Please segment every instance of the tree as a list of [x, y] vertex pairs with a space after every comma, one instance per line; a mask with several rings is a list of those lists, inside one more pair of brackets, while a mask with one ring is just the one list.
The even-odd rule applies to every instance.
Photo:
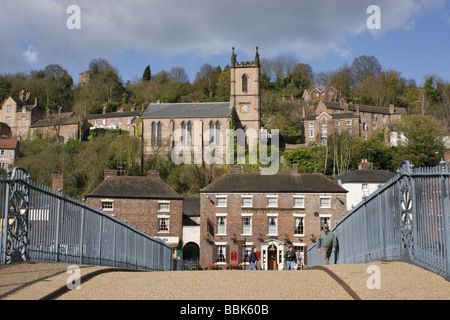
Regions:
[[403, 123], [399, 126], [407, 139], [407, 144], [399, 149], [397, 156], [397, 161], [398, 165], [404, 160], [408, 160], [417, 167], [422, 166], [433, 166], [438, 165], [445, 149], [442, 139], [443, 133], [442, 125], [433, 117], [428, 115], [411, 115], [403, 119]]
[[363, 55], [354, 59], [352, 64], [350, 68], [352, 77], [355, 84], [362, 84], [365, 79], [371, 76], [377, 76], [382, 70], [380, 62], [373, 56], [369, 56]]
[[149, 64], [145, 69], [143, 75], [143, 81], [146, 82], [150, 82], [151, 78], [151, 70]]

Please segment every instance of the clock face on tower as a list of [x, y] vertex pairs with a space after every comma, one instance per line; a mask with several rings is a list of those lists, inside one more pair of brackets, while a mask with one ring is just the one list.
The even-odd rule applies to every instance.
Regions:
[[248, 106], [246, 105], [242, 105], [241, 108], [242, 113], [243, 112], [247, 112], [248, 110]]

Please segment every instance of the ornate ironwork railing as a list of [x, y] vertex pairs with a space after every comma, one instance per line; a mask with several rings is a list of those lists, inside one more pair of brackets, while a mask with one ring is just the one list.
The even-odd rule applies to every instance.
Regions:
[[22, 168], [14, 168], [11, 175], [0, 178], [0, 264], [7, 264], [17, 261], [36, 261], [99, 265], [138, 269], [167, 271], [173, 269], [173, 248], [165, 243], [142, 232], [120, 220], [82, 202], [67, 196], [46, 186], [33, 182]]
[[[364, 199], [341, 219], [332, 230], [336, 235], [338, 242], [338, 248], [331, 256], [330, 263], [366, 263], [378, 260], [397, 260], [409, 262], [422, 267], [450, 279], [450, 243], [449, 220], [450, 198], [449, 192], [450, 174], [450, 168], [443, 163], [439, 166], [428, 168], [415, 168], [406, 160], [399, 169], [397, 175], [386, 183], [375, 192]], [[322, 264], [322, 257], [315, 246], [308, 248], [307, 257], [308, 266], [318, 265]]]

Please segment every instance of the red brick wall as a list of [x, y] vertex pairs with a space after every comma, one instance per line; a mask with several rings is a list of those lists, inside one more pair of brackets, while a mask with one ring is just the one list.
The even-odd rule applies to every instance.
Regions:
[[[229, 245], [227, 255], [232, 251], [239, 252], [240, 248], [232, 239], [234, 232], [236, 235], [236, 240], [244, 240], [244, 236], [241, 236], [242, 232], [242, 217], [241, 213], [253, 213], [252, 220], [252, 236], [245, 237], [247, 242], [252, 242], [260, 252], [260, 242], [271, 238], [275, 238], [286, 242], [286, 249], [293, 243], [304, 243], [308, 246], [312, 245], [311, 234], [317, 236], [320, 231], [320, 216], [315, 216], [315, 212], [322, 214], [331, 214], [331, 226], [333, 227], [339, 219], [341, 219], [346, 210], [346, 194], [309, 194], [295, 193], [304, 197], [304, 209], [293, 208], [294, 204], [294, 193], [278, 193], [278, 208], [267, 208], [267, 199], [266, 194], [253, 194], [253, 208], [241, 208], [242, 198], [241, 194], [227, 194], [227, 208], [220, 207], [216, 207], [217, 199], [215, 194], [202, 194], [201, 198], [200, 263], [204, 267], [215, 263], [214, 259], [214, 242], [225, 242]], [[226, 236], [222, 236], [212, 235], [209, 242], [205, 239], [207, 235], [207, 221], [210, 220], [214, 226], [214, 232], [217, 232], [217, 222], [216, 213], [227, 213], [226, 232]], [[267, 213], [278, 213], [278, 237], [267, 236], [268, 232], [268, 218]], [[294, 236], [294, 213], [305, 214], [304, 221], [304, 237]], [[331, 196], [331, 208], [320, 208], [320, 196]], [[213, 203], [206, 197], [209, 196]], [[343, 204], [337, 198], [338, 195]], [[260, 233], [263, 237], [257, 237]]]

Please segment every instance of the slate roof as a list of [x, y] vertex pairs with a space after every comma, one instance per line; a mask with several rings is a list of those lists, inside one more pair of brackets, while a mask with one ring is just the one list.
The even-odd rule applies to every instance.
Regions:
[[185, 197], [183, 201], [183, 214], [184, 214], [191, 217], [200, 216], [200, 197]]
[[117, 111], [119, 112], [115, 112], [96, 114], [91, 114], [86, 116], [86, 119], [90, 120], [93, 119], [114, 118], [123, 117], [133, 117], [138, 116], [140, 115], [140, 111]]
[[68, 112], [66, 113], [57, 114], [53, 115], [50, 115], [43, 119], [39, 120], [31, 126], [32, 128], [39, 127], [46, 127], [56, 125], [64, 125], [77, 124], [78, 120], [74, 112]]
[[89, 197], [100, 197], [123, 198], [146, 199], [182, 199], [184, 198], [175, 191], [159, 177], [135, 176], [131, 177], [127, 176], [110, 176], [103, 181], [99, 186], [86, 196]]
[[337, 177], [336, 180], [340, 180], [343, 183], [384, 183], [391, 179], [395, 174], [387, 170], [355, 170], [343, 174]]
[[[356, 112], [358, 107], [360, 112], [376, 113], [381, 114], [391, 114], [389, 108], [387, 107], [382, 107], [372, 106], [362, 105], [348, 104], [348, 110]], [[338, 102], [322, 101], [328, 109], [336, 109], [343, 110], [343, 108], [340, 104], [340, 102]], [[394, 110], [394, 114], [406, 114], [407, 112], [405, 108], [401, 107], [395, 107]]]
[[300, 173], [296, 175], [290, 174], [263, 175], [252, 173], [244, 173], [242, 174], [228, 174], [223, 176], [211, 184], [200, 190], [201, 193], [210, 193], [214, 192], [231, 193], [346, 193], [349, 192], [322, 174], [314, 173]]
[[[324, 112], [327, 114], [333, 119], [336, 120], [348, 119], [359, 118], [359, 117], [360, 116], [355, 113], [339, 113], [337, 114]], [[317, 117], [321, 114], [315, 114], [313, 115], [309, 115], [302, 118], [303, 120], [308, 121], [313, 120], [317, 120]]]
[[231, 117], [232, 109], [229, 102], [215, 102], [211, 103], [150, 103], [140, 117], [146, 119], [181, 118], [226, 118]]

